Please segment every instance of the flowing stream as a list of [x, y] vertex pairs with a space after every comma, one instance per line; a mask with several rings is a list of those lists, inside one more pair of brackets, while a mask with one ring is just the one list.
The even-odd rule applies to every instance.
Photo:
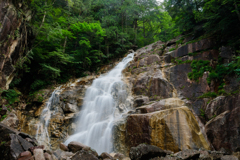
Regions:
[[58, 95], [61, 91], [61, 86], [57, 88], [53, 91], [53, 92], [51, 96], [46, 103], [45, 107], [42, 112], [40, 118], [40, 123], [37, 124], [37, 127], [36, 138], [40, 145], [45, 145], [49, 147], [51, 146], [50, 142], [50, 138], [48, 130], [49, 122], [51, 119], [52, 113], [53, 115], [55, 111], [54, 108], [55, 108], [54, 105], [59, 102], [59, 97]]
[[120, 62], [116, 67], [106, 74], [101, 76], [93, 81], [93, 83], [87, 90], [85, 96], [83, 105], [80, 114], [77, 125], [77, 129], [74, 135], [71, 136], [66, 140], [65, 145], [73, 141], [77, 141], [86, 145], [94, 149], [100, 154], [103, 152], [109, 152], [113, 151], [112, 132], [112, 128], [115, 120], [121, 117], [124, 112], [125, 114], [128, 110], [127, 99], [128, 94], [126, 90], [126, 85], [122, 80], [122, 72], [126, 67], [129, 62], [133, 60], [134, 54], [135, 53], [131, 53]]

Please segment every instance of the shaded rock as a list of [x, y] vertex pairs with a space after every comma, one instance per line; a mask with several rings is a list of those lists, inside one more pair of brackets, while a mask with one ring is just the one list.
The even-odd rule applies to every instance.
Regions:
[[141, 96], [134, 99], [134, 107], [138, 107], [141, 106], [146, 103], [149, 102], [149, 98], [146, 96]]
[[220, 150], [222, 148], [228, 151], [238, 151], [240, 147], [240, 134], [239, 130], [240, 126], [240, 107], [236, 108], [231, 111], [226, 111], [222, 113], [208, 122], [206, 125], [206, 132], [209, 140], [213, 146], [216, 150]]
[[98, 158], [92, 154], [84, 150], [80, 150], [82, 151], [79, 151], [73, 156], [71, 160], [81, 160], [79, 159], [84, 160], [98, 160]]
[[197, 42], [189, 44], [186, 45], [176, 49], [177, 50], [173, 51], [171, 55], [174, 57], [182, 57], [189, 54], [190, 53], [198, 52], [203, 50], [210, 49], [214, 47], [214, 42], [212, 40], [208, 39], [205, 39], [201, 40]]
[[197, 121], [195, 117], [191, 111], [186, 107], [180, 107], [171, 109], [144, 114], [133, 114], [128, 116], [126, 124], [126, 133], [127, 145], [133, 147], [131, 146], [136, 146], [142, 143], [152, 144], [166, 150], [177, 152], [180, 150], [189, 149], [201, 148], [210, 149], [210, 145], [205, 137], [204, 138], [203, 132], [199, 126]]
[[6, 114], [7, 112], [8, 111], [6, 106], [4, 105], [1, 106], [0, 115], [2, 116]]
[[60, 143], [59, 146], [61, 150], [65, 151], [69, 151], [68, 147], [64, 144], [62, 143]]
[[99, 156], [103, 159], [107, 159], [112, 160], [115, 159], [109, 154], [105, 152], [104, 152]]
[[85, 149], [89, 149], [91, 148], [79, 142], [77, 142], [73, 141], [74, 142], [70, 142], [68, 145], [69, 150], [73, 152], [73, 153], [77, 153], [76, 152], [81, 150], [85, 148]]
[[175, 154], [176, 157], [181, 159], [184, 160], [198, 159], [200, 155], [200, 152], [195, 150], [184, 150], [180, 152]]
[[221, 160], [238, 160], [238, 159], [236, 156], [232, 155], [226, 155], [222, 157], [221, 156]]
[[228, 60], [232, 59], [233, 55], [233, 49], [231, 47], [227, 46], [222, 46], [220, 49], [220, 56], [225, 59], [230, 59]]
[[129, 157], [130, 155], [131, 160], [143, 160], [150, 159], [156, 157], [162, 157], [166, 156], [166, 153], [161, 149], [157, 147], [152, 145], [140, 144], [140, 145], [136, 147], [132, 147], [130, 150]]
[[33, 152], [35, 160], [45, 160], [44, 154], [42, 149], [35, 149]]

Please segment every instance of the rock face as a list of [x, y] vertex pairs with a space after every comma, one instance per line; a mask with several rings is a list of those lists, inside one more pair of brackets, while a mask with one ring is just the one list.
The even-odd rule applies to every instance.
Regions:
[[0, 43], [1, 41], [0, 50], [0, 88], [4, 89], [8, 89], [8, 87], [12, 80], [14, 76], [15, 66], [19, 60], [23, 60], [27, 50], [31, 45], [29, 42], [32, 37], [31, 30], [26, 23], [30, 22], [31, 16], [31, 11], [27, 7], [27, 5], [22, 5], [23, 0], [18, 0], [13, 2], [8, 0], [2, 0], [0, 3]]

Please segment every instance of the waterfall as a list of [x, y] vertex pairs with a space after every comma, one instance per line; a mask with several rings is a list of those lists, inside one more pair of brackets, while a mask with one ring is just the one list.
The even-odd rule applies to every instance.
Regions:
[[44, 145], [49, 147], [49, 149], [51, 145], [50, 142], [50, 138], [48, 130], [49, 123], [51, 119], [51, 117], [54, 113], [56, 108], [53, 106], [59, 102], [59, 96], [58, 96], [61, 91], [61, 86], [57, 88], [52, 92], [52, 93], [50, 98], [48, 100], [45, 105], [45, 107], [42, 111], [41, 115], [40, 116], [40, 121], [37, 125], [36, 138], [40, 145]]
[[65, 145], [73, 141], [77, 141], [91, 147], [91, 148], [95, 149], [98, 153], [107, 152], [109, 153], [113, 151], [112, 133], [112, 129], [114, 121], [122, 116], [122, 114], [128, 112], [127, 99], [128, 94], [126, 90], [127, 86], [122, 80], [122, 72], [126, 67], [129, 62], [133, 60], [134, 54], [133, 52], [126, 57], [114, 68], [106, 74], [101, 76], [93, 81], [92, 85], [87, 89], [85, 96], [84, 101], [80, 115], [77, 121], [77, 128], [75, 134], [71, 136], [66, 140]]

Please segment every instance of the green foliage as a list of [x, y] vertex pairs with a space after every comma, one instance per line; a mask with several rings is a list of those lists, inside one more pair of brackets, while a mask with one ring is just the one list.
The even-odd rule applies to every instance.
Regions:
[[218, 96], [218, 94], [214, 92], [209, 92], [205, 93], [197, 98], [200, 98], [198, 99], [205, 98], [214, 98]]
[[6, 99], [10, 105], [14, 103], [19, 101], [20, 100], [19, 97], [21, 95], [21, 91], [20, 93], [17, 89], [11, 89], [7, 90], [2, 90], [0, 91], [2, 98]]
[[204, 72], [209, 71], [213, 70], [211, 69], [213, 68], [209, 66], [210, 64], [210, 62], [208, 61], [198, 60], [200, 61], [194, 60], [193, 60], [191, 64], [192, 72], [189, 72], [188, 75], [189, 79], [194, 80], [198, 82], [200, 77], [202, 77]]

